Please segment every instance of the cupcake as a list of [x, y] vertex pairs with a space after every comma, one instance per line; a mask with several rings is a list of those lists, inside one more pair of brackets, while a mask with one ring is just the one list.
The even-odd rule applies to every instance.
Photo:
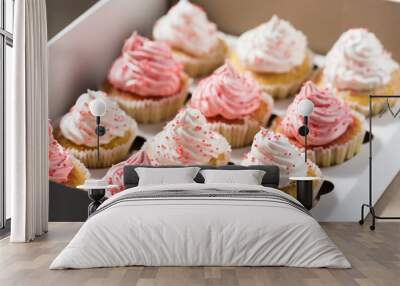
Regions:
[[[392, 58], [390, 54], [386, 51], [377, 37], [372, 33], [365, 29], [351, 29], [344, 33], [334, 45], [327, 55], [325, 65], [322, 71], [316, 76], [316, 81], [319, 86], [333, 89], [334, 93], [348, 103], [350, 107], [362, 113], [367, 117], [369, 114], [369, 95], [395, 95], [400, 93], [400, 72], [399, 65]], [[385, 110], [387, 106], [387, 99], [373, 99], [371, 114], [375, 115]], [[396, 101], [394, 98], [389, 100], [389, 105], [394, 105]]]
[[271, 94], [275, 98], [284, 98], [297, 93], [302, 84], [311, 76], [313, 68], [313, 62], [311, 53], [307, 46], [307, 38], [302, 32], [297, 30], [288, 22], [279, 18], [275, 14], [269, 21], [253, 29], [242, 34], [238, 40], [235, 51], [231, 53], [230, 60], [237, 69], [242, 72], [248, 71], [267, 93]]
[[108, 75], [108, 81], [104, 87], [106, 91], [111, 97], [117, 101], [121, 108], [139, 123], [159, 123], [174, 116], [184, 103], [188, 93], [189, 79], [183, 71], [180, 63], [173, 58], [171, 50], [167, 44], [159, 42], [155, 42], [140, 36], [135, 32], [126, 40], [122, 50], [122, 54], [113, 64]]
[[[311, 160], [305, 162], [303, 153], [298, 150], [284, 135], [275, 133], [264, 128], [256, 134], [250, 152], [245, 155], [245, 159], [242, 161], [242, 165], [248, 166], [251, 165], [275, 165], [279, 167], [280, 171], [279, 189], [297, 198], [297, 193], [295, 183], [288, 178], [293, 177], [303, 177], [307, 176], [312, 177], [322, 177], [322, 174], [318, 166], [314, 164]], [[317, 180], [313, 182], [313, 197], [315, 201], [323, 181]]]
[[147, 154], [144, 150], [140, 150], [135, 153], [126, 160], [112, 166], [107, 172], [103, 179], [109, 184], [118, 186], [118, 188], [110, 189], [108, 190], [111, 196], [124, 190], [124, 186], [123, 171], [124, 167], [130, 165], [142, 165], [146, 166], [151, 165], [150, 159]]
[[224, 63], [226, 52], [227, 54], [227, 46], [223, 40], [219, 37], [216, 25], [208, 20], [205, 11], [200, 7], [191, 3], [187, 0], [180, 0], [177, 4], [172, 7], [165, 16], [161, 17], [156, 23], [153, 30], [153, 36], [155, 40], [166, 42], [171, 47], [174, 58], [183, 64], [184, 70], [190, 77], [199, 77], [207, 75]]
[[151, 165], [211, 165], [218, 166], [227, 164], [230, 158], [231, 148], [226, 139], [218, 133], [213, 130], [199, 110], [188, 108], [179, 112], [176, 117], [165, 126], [163, 130], [149, 141], [143, 148], [150, 159]]
[[290, 142], [302, 150], [304, 145], [304, 137], [299, 134], [298, 130], [303, 124], [303, 116], [298, 113], [297, 108], [301, 100], [308, 99], [314, 103], [314, 109], [308, 118], [310, 132], [307, 137], [307, 142], [309, 151], [308, 155], [311, 160], [321, 167], [326, 167], [343, 163], [346, 160], [351, 158], [359, 152], [365, 132], [362, 115], [355, 111], [352, 112], [348, 106], [342, 101], [336, 97], [328, 90], [319, 90], [310, 80], [302, 88], [300, 92], [289, 107], [283, 120], [277, 119], [274, 123], [272, 129], [277, 132], [283, 134], [288, 137]]
[[55, 139], [53, 135], [53, 130], [51, 125], [49, 122], [48, 126], [49, 146], [48, 154], [49, 162], [49, 180], [57, 183], [64, 184], [71, 187], [75, 187], [84, 183], [90, 176], [90, 174], [86, 167], [77, 159], [61, 146]]
[[[109, 167], [113, 164], [119, 162], [125, 158], [128, 154], [133, 141], [137, 134], [137, 123], [132, 119], [122, 110], [118, 107], [117, 103], [100, 91], [94, 91], [88, 90], [87, 93], [82, 94], [77, 100], [75, 104], [66, 115], [63, 116], [60, 122], [60, 129], [56, 137], [61, 145], [82, 162], [89, 168], [102, 168]], [[97, 158], [97, 136], [95, 132], [96, 126], [96, 119], [91, 113], [89, 107], [89, 103], [96, 99], [102, 99], [106, 104], [106, 111], [105, 115], [101, 117], [101, 125], [105, 127], [106, 133], [100, 137], [100, 159]]]
[[211, 76], [202, 80], [198, 85], [192, 96], [188, 106], [200, 110], [205, 117], [212, 130], [217, 131], [225, 137], [233, 148], [242, 147], [250, 144], [253, 140], [254, 136], [267, 122], [271, 114], [273, 106], [273, 100], [271, 96], [263, 92], [255, 81], [247, 75], [240, 75], [230, 64], [226, 64], [214, 72]]

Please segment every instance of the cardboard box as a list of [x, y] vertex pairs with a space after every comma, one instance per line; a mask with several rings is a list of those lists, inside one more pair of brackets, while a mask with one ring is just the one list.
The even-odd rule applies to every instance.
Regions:
[[[111, 64], [119, 53], [124, 39], [135, 29], [145, 35], [150, 35], [154, 22], [167, 11], [168, 1], [152, 0], [101, 0], [49, 41], [49, 100], [50, 118], [56, 119], [66, 113], [78, 96], [88, 88], [96, 89], [101, 85]], [[262, 0], [234, 1], [230, 0], [204, 1], [192, 0], [203, 6], [211, 19], [217, 23], [222, 31], [237, 35], [267, 20], [274, 14], [291, 21], [293, 25], [307, 34], [312, 50], [322, 53], [327, 51], [340, 35], [344, 31], [352, 27], [367, 27], [381, 39], [386, 48], [392, 52], [400, 61], [400, 38], [397, 33], [397, 25], [400, 21], [400, 3], [382, 0], [300, 0], [296, 1], [282, 0], [266, 1]], [[359, 221], [361, 203], [368, 202], [368, 145], [364, 145], [361, 151], [355, 158], [338, 166], [323, 169], [324, 177], [335, 183], [335, 190], [322, 198], [321, 201], [313, 211], [313, 215], [320, 221]], [[383, 118], [374, 118], [374, 178], [373, 183], [374, 193], [373, 204], [377, 201], [399, 170], [400, 152], [394, 152], [400, 139], [400, 124], [387, 113]], [[237, 154], [246, 150], [235, 150]]]

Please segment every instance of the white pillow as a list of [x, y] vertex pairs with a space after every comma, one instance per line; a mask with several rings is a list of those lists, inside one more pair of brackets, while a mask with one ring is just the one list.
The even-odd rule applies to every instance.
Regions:
[[175, 184], [194, 183], [194, 179], [201, 168], [197, 167], [173, 168], [151, 168], [139, 167], [134, 169], [138, 175], [139, 179], [138, 186], [156, 185]]
[[204, 179], [206, 184], [211, 183], [243, 184], [256, 185], [261, 185], [264, 176], [266, 172], [262, 170], [223, 170], [211, 169], [207, 169], [200, 172]]

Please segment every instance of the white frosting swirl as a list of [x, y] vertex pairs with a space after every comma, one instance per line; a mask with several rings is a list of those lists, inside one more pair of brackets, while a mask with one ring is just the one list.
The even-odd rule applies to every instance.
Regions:
[[324, 72], [324, 77], [330, 87], [341, 89], [368, 90], [386, 85], [390, 81], [392, 72], [399, 68], [398, 64], [392, 59], [390, 54], [386, 51], [377, 37], [365, 29], [359, 29], [352, 29], [342, 34], [331, 50], [327, 55]]
[[208, 164], [212, 159], [216, 158], [222, 154], [228, 159], [231, 151], [231, 147], [225, 138], [216, 132], [212, 131], [205, 118], [199, 110], [191, 108], [187, 108], [179, 112], [174, 119], [167, 124], [162, 131], [151, 140], [148, 145], [147, 152], [153, 165], [181, 165], [204, 164]]
[[268, 22], [264, 23], [257, 27], [242, 34], [238, 40], [237, 47], [237, 54], [240, 61], [247, 69], [257, 72], [265, 72], [282, 73], [287, 72], [303, 63], [307, 52], [307, 41], [306, 37], [302, 32], [297, 30], [287, 21], [281, 19], [274, 15]]
[[154, 39], [167, 42], [171, 46], [196, 56], [206, 55], [208, 53], [218, 45], [218, 37], [216, 25], [208, 20], [206, 14], [202, 8], [193, 4], [186, 0], [180, 0], [177, 4], [170, 9], [167, 14], [160, 18], [154, 26], [153, 35]]
[[280, 178], [279, 187], [283, 188], [289, 185], [290, 183], [289, 177], [296, 176], [302, 177], [307, 175], [307, 164], [305, 163], [303, 154], [299, 152], [297, 148], [289, 142], [289, 140], [284, 136], [280, 134], [276, 134], [263, 128], [256, 134], [250, 151], [246, 156], [242, 163], [244, 165], [267, 165], [269, 164], [278, 166], [280, 170]]
[[137, 125], [135, 121], [128, 116], [125, 112], [118, 107], [117, 103], [110, 99], [104, 92], [88, 90], [87, 93], [82, 94], [77, 100], [75, 104], [68, 113], [63, 116], [60, 123], [60, 127], [62, 135], [69, 140], [78, 145], [84, 145], [89, 147], [93, 147], [97, 146], [97, 136], [95, 132], [96, 126], [96, 118], [91, 113], [89, 107], [90, 102], [96, 99], [100, 99], [104, 101], [106, 105], [106, 111], [105, 115], [101, 117], [101, 125], [105, 127], [106, 131], [105, 135], [100, 137], [100, 144], [106, 144], [116, 137], [122, 137], [129, 131], [136, 133], [137, 129]]

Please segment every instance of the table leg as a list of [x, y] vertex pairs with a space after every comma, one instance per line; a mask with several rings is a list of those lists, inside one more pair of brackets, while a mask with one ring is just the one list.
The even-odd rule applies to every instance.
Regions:
[[106, 190], [104, 189], [92, 189], [88, 190], [88, 195], [91, 202], [88, 207], [88, 217], [97, 210], [97, 209], [105, 200], [105, 194]]
[[311, 180], [300, 180], [296, 182], [297, 188], [297, 200], [301, 202], [304, 206], [305, 208], [309, 210], [312, 208], [313, 194], [313, 181]]

